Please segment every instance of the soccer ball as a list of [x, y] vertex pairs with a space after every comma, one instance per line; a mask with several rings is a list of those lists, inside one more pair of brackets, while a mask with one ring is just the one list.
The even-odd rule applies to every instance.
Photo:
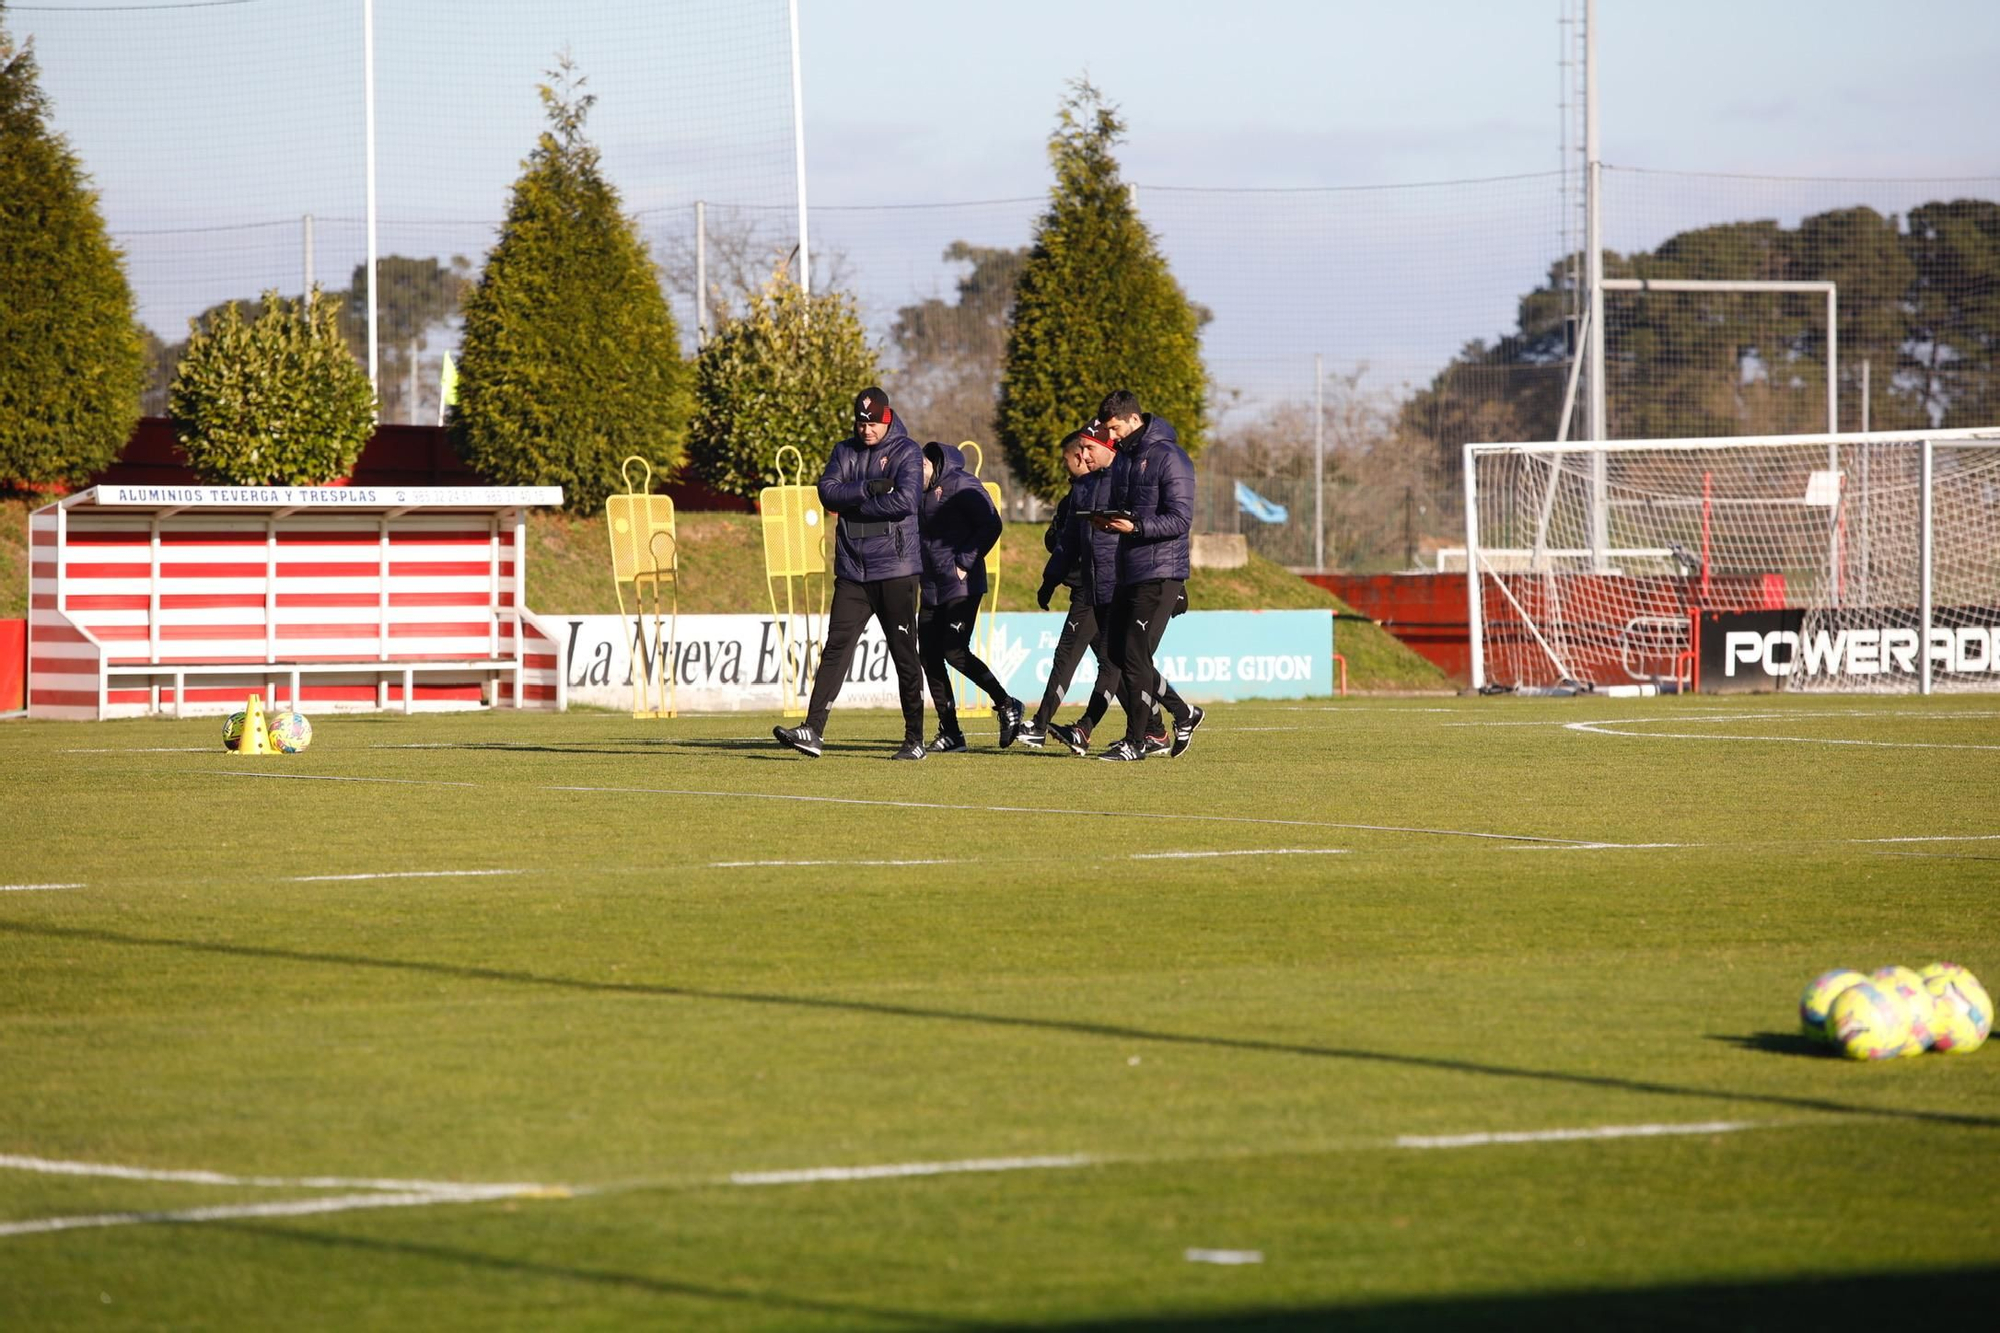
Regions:
[[1992, 1004], [1987, 992], [1970, 972], [1951, 964], [1936, 964], [1925, 970], [1927, 989], [1933, 998], [1933, 1051], [1956, 1054], [1969, 1053], [1983, 1044], [1991, 1030]]
[[295, 711], [285, 711], [272, 714], [267, 723], [267, 731], [273, 748], [282, 753], [296, 753], [308, 748], [312, 739], [312, 728], [308, 718]]
[[1836, 997], [1829, 1011], [1828, 1027], [1833, 1038], [1849, 1058], [1860, 1060], [1882, 1060], [1902, 1055], [1910, 1041], [1910, 1014], [1907, 1005], [1899, 1004], [1873, 982], [1861, 982], [1849, 987]]
[[246, 713], [240, 710], [229, 715], [224, 721], [222, 739], [226, 750], [234, 751], [240, 749], [246, 717]]
[[1808, 983], [1799, 1001], [1799, 1016], [1804, 1034], [1816, 1040], [1831, 1043], [1834, 1039], [1828, 1029], [1828, 1012], [1835, 998], [1848, 987], [1869, 980], [1862, 973], [1849, 969], [1836, 969], [1821, 974]]
[[1916, 1057], [1931, 1046], [1933, 1039], [1932, 1029], [1934, 1001], [1922, 978], [1912, 969], [1896, 965], [1875, 969], [1870, 978], [1873, 985], [1906, 1010], [1909, 1017], [1909, 1039], [1900, 1055]]
[[1971, 975], [1967, 969], [1955, 963], [1944, 961], [1937, 961], [1918, 971], [1918, 975], [1928, 984], [1933, 978], [1942, 977], [1954, 979]]

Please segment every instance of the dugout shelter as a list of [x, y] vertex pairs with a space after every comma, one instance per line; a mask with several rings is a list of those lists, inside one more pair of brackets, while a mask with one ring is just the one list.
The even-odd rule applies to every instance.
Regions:
[[36, 510], [30, 516], [28, 714], [40, 718], [96, 719], [166, 713], [177, 716], [227, 713], [253, 692], [308, 712], [389, 710], [428, 711], [504, 706], [561, 710], [566, 702], [558, 632], [525, 608], [525, 509], [562, 503], [561, 487], [220, 487], [193, 485], [100, 485]]

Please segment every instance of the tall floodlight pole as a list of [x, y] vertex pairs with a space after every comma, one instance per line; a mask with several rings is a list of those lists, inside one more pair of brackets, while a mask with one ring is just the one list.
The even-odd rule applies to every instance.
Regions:
[[811, 292], [808, 232], [801, 65], [797, 0], [789, 0], [791, 67], [799, 261], [799, 278], [802, 292], [809, 297]]
[[[1601, 442], [1607, 438], [1605, 350], [1606, 331], [1603, 308], [1603, 263], [1601, 221], [1601, 172], [1598, 101], [1596, 0], [1585, 0], [1585, 122], [1586, 201], [1585, 238], [1590, 370], [1587, 424], [1588, 439]], [[1608, 458], [1601, 449], [1591, 455], [1591, 499], [1590, 538], [1593, 566], [1599, 572], [1609, 571], [1608, 494]]]
[[368, 371], [371, 387], [379, 396], [377, 226], [376, 140], [375, 129], [375, 79], [373, 37], [373, 0], [363, 0], [366, 212], [367, 279], [368, 295], [367, 342]]
[[694, 206], [695, 214], [695, 280], [696, 340], [698, 349], [706, 345], [708, 331], [705, 202], [697, 199]]
[[1324, 447], [1323, 356], [1316, 353], [1314, 359], [1315, 374], [1314, 473], [1314, 505], [1315, 525], [1314, 566], [1316, 570], [1324, 570], [1323, 473]]

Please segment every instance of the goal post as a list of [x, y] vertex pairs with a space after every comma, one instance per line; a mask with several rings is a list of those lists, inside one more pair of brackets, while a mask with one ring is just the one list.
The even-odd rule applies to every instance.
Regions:
[[1476, 444], [1464, 446], [1469, 641], [1474, 689], [1764, 689], [1881, 692], [2000, 689], [2000, 426], [1965, 430], [1652, 440]]

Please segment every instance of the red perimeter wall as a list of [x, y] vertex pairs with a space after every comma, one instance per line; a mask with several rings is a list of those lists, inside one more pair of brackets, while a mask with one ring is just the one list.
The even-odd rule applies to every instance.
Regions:
[[0, 619], [0, 713], [25, 709], [27, 623], [25, 619]]
[[[1466, 577], [1463, 573], [1373, 575], [1305, 574], [1307, 580], [1330, 591], [1364, 615], [1383, 624], [1399, 640], [1463, 683], [1471, 679]], [[1704, 609], [1769, 609], [1786, 605], [1785, 582], [1779, 574], [1718, 577], [1704, 589]], [[1619, 597], [1646, 614], [1679, 620], [1689, 615], [1688, 591], [1678, 578], [1607, 578], [1617, 583]], [[1617, 678], [1622, 672], [1621, 625], [1604, 625], [1600, 652], [1582, 648], [1576, 668], [1601, 678]], [[1489, 602], [1489, 639], [1526, 638], [1516, 610]], [[1531, 616], [1541, 612], [1541, 591], [1532, 580], [1516, 585], [1516, 593]], [[1652, 667], [1662, 674], [1673, 672], [1674, 663], [1670, 652]]]
[[1330, 591], [1360, 613], [1380, 623], [1400, 641], [1463, 683], [1471, 678], [1466, 578], [1463, 574], [1390, 574], [1369, 576], [1315, 573], [1303, 575], [1307, 580]]

